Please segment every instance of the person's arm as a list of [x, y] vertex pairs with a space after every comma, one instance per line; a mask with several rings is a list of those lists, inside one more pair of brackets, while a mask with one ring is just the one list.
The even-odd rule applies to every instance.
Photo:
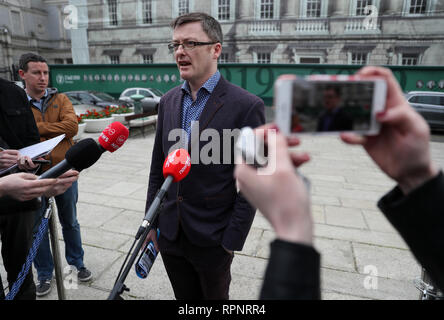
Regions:
[[[276, 128], [271, 126], [265, 126], [263, 131], [257, 130], [268, 144], [269, 158], [267, 165], [262, 173], [243, 163], [237, 164], [235, 173], [240, 189], [248, 200], [259, 209], [275, 230], [277, 239], [271, 245], [270, 256], [260, 297], [262, 299], [320, 299], [320, 254], [312, 247], [313, 229], [308, 192], [302, 180], [295, 172], [295, 167], [309, 160], [308, 154], [297, 154], [289, 153], [286, 138], [276, 132]], [[290, 145], [295, 145], [300, 142], [296, 139], [289, 139]]]
[[406, 195], [399, 186], [395, 188], [387, 194], [378, 202], [378, 206], [386, 217], [397, 230], [406, 242], [419, 262], [427, 271], [430, 276], [439, 288], [444, 291], [444, 238], [442, 235], [444, 228], [444, 202], [442, 199], [444, 195], [444, 176], [441, 171], [437, 176], [418, 186]]
[[66, 138], [72, 138], [77, 134], [78, 130], [78, 124], [77, 117], [71, 102], [64, 94], [57, 94], [57, 98], [55, 98], [61, 102], [57, 102], [59, 108], [61, 108], [60, 113], [60, 121], [54, 122], [38, 122], [37, 126], [41, 136], [47, 138], [53, 138], [59, 135], [64, 134], [66, 135]]
[[381, 199], [378, 204], [382, 211], [408, 244], [414, 255], [429, 273], [433, 280], [444, 290], [444, 255], [442, 251], [444, 239], [440, 234], [444, 228], [444, 203], [441, 199], [444, 195], [444, 184], [442, 175], [431, 159], [429, 142], [430, 138], [430, 129], [424, 119], [407, 102], [398, 83], [390, 70], [378, 67], [367, 67], [360, 70], [357, 74], [364, 78], [377, 76], [384, 78], [387, 83], [387, 89], [386, 110], [376, 116], [381, 125], [381, 131], [377, 136], [361, 137], [351, 134], [342, 134], [341, 137], [346, 143], [362, 145], [369, 155], [382, 171], [398, 183], [397, 187]]

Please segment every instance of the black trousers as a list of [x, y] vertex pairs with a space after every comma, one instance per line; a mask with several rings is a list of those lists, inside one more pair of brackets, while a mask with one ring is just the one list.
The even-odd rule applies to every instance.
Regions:
[[[4, 266], [7, 273], [7, 278], [9, 286], [9, 290], [11, 288], [21, 270], [27, 256], [33, 240], [32, 233], [34, 222], [34, 216], [33, 212], [25, 212], [21, 213], [14, 213], [6, 215], [0, 215], [1, 252]], [[31, 268], [15, 298], [17, 300], [36, 300], [36, 288], [33, 279], [32, 268]]]
[[158, 242], [162, 258], [175, 295], [176, 299], [181, 300], [203, 299], [210, 300], [229, 300], [229, 288], [231, 280], [231, 273], [230, 269], [233, 258], [233, 254], [228, 253], [222, 246], [212, 247], [205, 247], [197, 246], [191, 243], [180, 228], [179, 234], [175, 242], [171, 242], [165, 238], [160, 234]]

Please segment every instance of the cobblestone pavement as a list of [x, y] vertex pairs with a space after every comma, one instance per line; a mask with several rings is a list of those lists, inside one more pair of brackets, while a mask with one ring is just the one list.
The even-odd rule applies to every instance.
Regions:
[[[395, 184], [382, 174], [360, 147], [344, 145], [337, 137], [305, 137], [300, 149], [310, 153], [313, 159], [300, 170], [311, 180], [312, 208], [315, 225], [315, 246], [322, 255], [322, 299], [417, 299], [419, 295], [413, 284], [413, 280], [420, 275], [420, 268], [404, 242], [376, 207], [377, 200]], [[94, 166], [82, 172], [79, 182], [78, 219], [80, 223], [85, 254], [85, 264], [93, 273], [93, 280], [86, 284], [67, 282], [68, 288], [66, 292], [68, 299], [95, 299], [102, 300], [107, 298], [144, 215], [145, 200], [154, 135], [152, 131], [144, 136], [132, 136], [120, 150], [112, 154], [106, 152]], [[269, 243], [275, 236], [269, 224], [258, 211], [243, 251], [235, 253], [232, 269], [231, 299], [257, 299], [260, 289], [269, 253]], [[139, 279], [132, 270], [125, 283], [131, 289], [123, 295], [125, 299], [175, 299], [160, 256], [147, 279]], [[444, 150], [442, 142], [432, 142], [432, 157], [440, 166], [444, 168]], [[58, 300], [55, 283], [51, 294], [41, 299]], [[60, 251], [63, 257], [64, 243], [60, 237]], [[2, 279], [6, 278], [3, 267], [1, 267]], [[64, 258], [63, 267], [67, 266]]]

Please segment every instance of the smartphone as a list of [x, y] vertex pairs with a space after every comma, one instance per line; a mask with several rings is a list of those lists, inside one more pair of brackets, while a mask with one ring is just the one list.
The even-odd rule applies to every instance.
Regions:
[[363, 79], [357, 76], [331, 75], [315, 75], [303, 78], [287, 79], [279, 79], [275, 82], [274, 93], [274, 104], [276, 108], [275, 121], [282, 133], [288, 136], [303, 134], [333, 134], [341, 132], [353, 132], [366, 135], [375, 135], [379, 133], [380, 125], [376, 120], [376, 114], [385, 109], [387, 89], [386, 80], [379, 78]]

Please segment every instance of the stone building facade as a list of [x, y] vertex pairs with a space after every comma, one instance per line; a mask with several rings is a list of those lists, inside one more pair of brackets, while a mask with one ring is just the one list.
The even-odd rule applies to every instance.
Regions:
[[49, 63], [72, 63], [71, 45], [70, 36], [70, 30], [65, 28], [63, 23], [65, 15], [64, 8], [68, 3], [68, 1], [40, 0], [0, 0], [0, 76], [9, 79], [13, 79], [18, 63], [19, 57], [26, 52], [32, 52], [40, 54], [46, 58]]
[[200, 11], [210, 14], [220, 21], [224, 35], [224, 41], [221, 62], [246, 63], [290, 63], [408, 65], [444, 65], [444, 0], [68, 0], [0, 0], [0, 76], [10, 78], [21, 54], [30, 51], [38, 53], [46, 57], [50, 63], [170, 63], [175, 61], [166, 47], [172, 36], [170, 22], [179, 15], [187, 12]]
[[305, 63], [360, 64], [425, 65], [444, 65], [444, 0], [235, 0], [94, 0], [88, 2], [88, 41], [91, 63], [164, 63], [173, 62], [173, 56], [168, 52], [167, 43], [171, 40], [172, 32], [169, 24], [173, 18], [182, 13], [200, 11], [213, 15], [221, 22], [224, 35], [224, 47], [221, 62], [260, 63]]

